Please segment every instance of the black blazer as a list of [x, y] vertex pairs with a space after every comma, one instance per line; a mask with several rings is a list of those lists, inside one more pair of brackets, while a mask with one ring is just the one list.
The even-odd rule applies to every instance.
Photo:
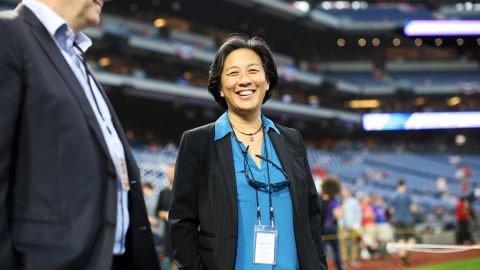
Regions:
[[[237, 233], [238, 217], [236, 184], [230, 135], [214, 142], [214, 122], [205, 126], [188, 131], [183, 134], [177, 159], [173, 193], [169, 215], [171, 226], [171, 239], [174, 250], [175, 258], [180, 265], [180, 269], [198, 269], [221, 270], [234, 269], [237, 243]], [[291, 181], [289, 188], [293, 207], [294, 229], [300, 269], [305, 270], [328, 269], [321, 243], [321, 225], [319, 200], [310, 171], [305, 149], [300, 133], [296, 130], [277, 125], [280, 134], [270, 130], [269, 135], [283, 167]]]
[[[20, 4], [15, 11], [0, 12], [0, 111], [0, 269], [37, 269], [41, 270], [58, 269], [90, 269], [107, 270], [111, 268], [117, 209], [117, 176], [103, 136], [83, 90], [74, 74], [48, 32], [32, 12]], [[112, 120], [123, 144], [132, 189], [129, 193], [129, 205], [131, 222], [127, 237], [127, 248], [125, 269], [159, 269], [142, 193], [139, 172], [119, 122], [105, 94], [101, 90], [112, 114]]]

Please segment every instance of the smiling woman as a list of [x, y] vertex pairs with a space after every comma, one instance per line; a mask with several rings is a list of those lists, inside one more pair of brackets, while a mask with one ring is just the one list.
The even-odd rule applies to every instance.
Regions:
[[276, 87], [278, 78], [277, 69], [269, 48], [262, 39], [236, 35], [226, 41], [219, 49], [210, 70], [208, 89], [220, 106], [227, 110], [216, 122], [185, 132], [182, 138], [176, 164], [175, 179], [169, 215], [171, 226], [171, 241], [176, 262], [185, 269], [263, 269], [274, 266], [278, 269], [326, 269], [325, 255], [321, 246], [321, 228], [319, 199], [310, 173], [302, 138], [298, 131], [275, 124], [261, 113], [262, 104], [269, 99]]
[[265, 97], [266, 93], [269, 89], [269, 82], [267, 81], [260, 57], [253, 51], [249, 49], [238, 49], [229, 54], [224, 65], [221, 78], [221, 83], [220, 96], [224, 98], [228, 106], [231, 118], [234, 114], [245, 115], [250, 114], [254, 118], [259, 118], [260, 107]]
[[[238, 54], [248, 54], [244, 51], [250, 51], [250, 57], [254, 57], [249, 61], [257, 61], [249, 64], [256, 64], [257, 69], [260, 68], [265, 80], [267, 81], [272, 90], [276, 88], [278, 77], [277, 69], [269, 48], [262, 39], [258, 38], [247, 39], [246, 37], [239, 35], [231, 38], [221, 46], [209, 73], [209, 82], [208, 87], [209, 91], [222, 108], [227, 109], [228, 108], [225, 98], [221, 96], [220, 92], [222, 83], [221, 79], [225, 76], [224, 72], [228, 66], [226, 66], [236, 62], [233, 58], [238, 58]], [[233, 54], [228, 64], [226, 63], [226, 59], [232, 52], [238, 50], [242, 52]], [[270, 92], [266, 93], [262, 103], [264, 103], [269, 99], [272, 94], [271, 90]], [[253, 52], [255, 56], [252, 55]]]

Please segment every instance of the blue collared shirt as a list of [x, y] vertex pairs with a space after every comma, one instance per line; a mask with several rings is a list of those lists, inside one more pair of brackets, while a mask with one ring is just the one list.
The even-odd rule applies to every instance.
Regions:
[[[73, 46], [75, 41], [84, 53], [92, 45], [92, 41], [82, 33], [75, 34], [63, 18], [46, 5], [38, 0], [23, 0], [22, 3], [34, 13], [47, 30], [56, 44], [81, 85], [99, 124], [111, 157], [116, 169], [117, 175], [121, 175], [122, 170], [119, 163], [121, 159], [125, 160], [124, 149], [116, 130], [113, 125], [110, 112], [106, 103], [101, 93], [92, 77], [88, 76], [79, 58], [79, 53]], [[120, 181], [118, 179], [117, 213], [117, 217], [115, 237], [115, 241], [113, 249], [114, 254], [119, 255], [125, 253], [125, 238], [128, 228], [130, 222], [128, 208], [128, 192], [122, 189]], [[91, 80], [89, 85], [87, 80]], [[96, 99], [98, 106], [95, 103]]]
[[[244, 173], [244, 160], [243, 155], [233, 134], [229, 121], [227, 111], [215, 122], [215, 141], [227, 136], [231, 136], [231, 142], [236, 180], [238, 207], [238, 224], [237, 247], [235, 269], [246, 269], [253, 270], [264, 269], [286, 270], [299, 269], [293, 223], [293, 212], [290, 194], [288, 187], [272, 194], [272, 204], [274, 208], [275, 218], [275, 226], [278, 230], [278, 238], [277, 261], [275, 266], [260, 264], [253, 264], [254, 230], [254, 226], [258, 224], [256, 205], [256, 191], [248, 183]], [[250, 154], [248, 156], [248, 163], [250, 166], [255, 180], [261, 182], [267, 182], [267, 164], [269, 169], [271, 183], [283, 182], [285, 179], [284, 175], [277, 169], [263, 160], [261, 160], [261, 168], [257, 167]], [[279, 130], [274, 126], [273, 122], [264, 116], [262, 116], [262, 120], [264, 127], [266, 146], [262, 145], [262, 157], [266, 156], [265, 149], [268, 153], [268, 159], [281, 168], [282, 167], [274, 147], [268, 135], [270, 129], [279, 134]], [[267, 192], [258, 191], [259, 203], [261, 210], [261, 224], [270, 226], [269, 209], [269, 197]], [[246, 148], [240, 141], [240, 146], [244, 151]]]

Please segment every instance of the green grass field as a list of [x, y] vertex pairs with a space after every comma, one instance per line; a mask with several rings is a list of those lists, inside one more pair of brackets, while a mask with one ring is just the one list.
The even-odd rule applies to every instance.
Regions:
[[465, 270], [480, 270], [480, 258], [474, 258], [472, 259], [468, 259], [460, 261], [429, 266], [426, 267], [412, 268], [412, 270]]

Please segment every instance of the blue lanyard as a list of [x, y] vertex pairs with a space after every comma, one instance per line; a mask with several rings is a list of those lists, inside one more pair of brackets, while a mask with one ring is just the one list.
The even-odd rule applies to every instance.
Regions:
[[[268, 162], [265, 162], [267, 167], [267, 177], [269, 200], [269, 210], [270, 216], [271, 226], [274, 227], [274, 210], [272, 202], [272, 192], [270, 176], [269, 170], [269, 166]], [[235, 140], [241, 152], [244, 157], [244, 161], [246, 164], [244, 169], [245, 177], [248, 182], [248, 177], [247, 166], [251, 173], [253, 179], [253, 173], [252, 173], [248, 164], [248, 150], [249, 146], [246, 147], [246, 150], [242, 150], [241, 143], [237, 137], [235, 132], [232, 127], [232, 133]], [[257, 214], [258, 224], [261, 225], [261, 209], [259, 204], [258, 189], [251, 185], [255, 190], [256, 194], [256, 198]], [[263, 137], [263, 143], [265, 151], [266, 160], [268, 160], [268, 154], [266, 138], [267, 135], [264, 128]]]

